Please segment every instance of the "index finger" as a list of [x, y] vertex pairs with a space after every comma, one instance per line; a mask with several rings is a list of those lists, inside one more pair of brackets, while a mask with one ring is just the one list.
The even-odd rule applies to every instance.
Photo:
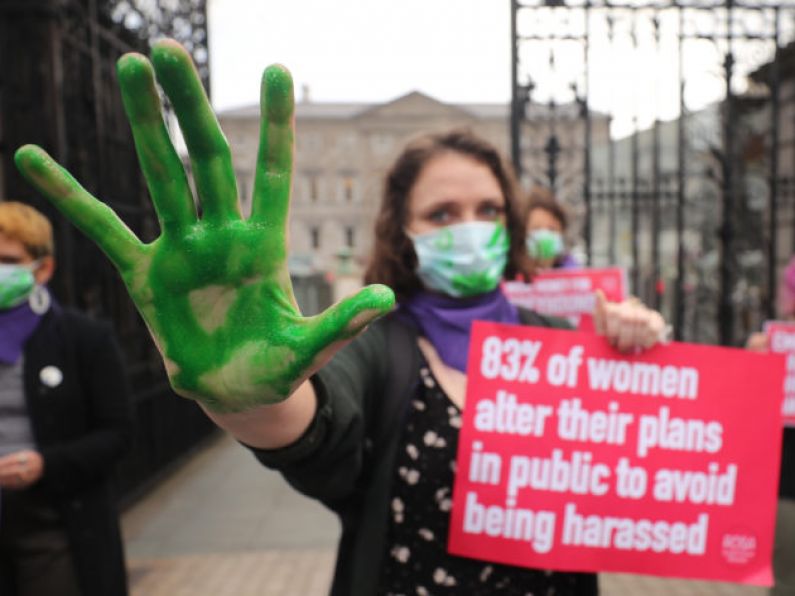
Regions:
[[607, 307], [605, 295], [601, 289], [597, 289], [594, 294], [596, 300], [593, 313], [593, 320], [596, 334], [604, 335], [606, 330], [605, 327], [605, 320], [607, 313], [606, 311]]
[[42, 194], [84, 233], [98, 245], [120, 271], [128, 271], [142, 254], [143, 246], [136, 236], [119, 218], [113, 210], [90, 194], [63, 168], [58, 164], [42, 149], [34, 145], [25, 145], [15, 152], [15, 162], [17, 167], [28, 182]]

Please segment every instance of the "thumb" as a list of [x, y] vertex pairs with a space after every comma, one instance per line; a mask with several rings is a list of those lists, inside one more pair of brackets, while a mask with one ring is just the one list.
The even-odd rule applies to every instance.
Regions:
[[385, 285], [376, 284], [368, 286], [333, 305], [316, 317], [319, 333], [325, 339], [324, 344], [352, 338], [364, 329], [368, 324], [391, 311], [395, 304], [395, 297], [393, 291]]
[[607, 304], [607, 300], [604, 293], [600, 288], [595, 291], [595, 300], [596, 298], [593, 314], [593, 320], [596, 334], [604, 335], [606, 330]]

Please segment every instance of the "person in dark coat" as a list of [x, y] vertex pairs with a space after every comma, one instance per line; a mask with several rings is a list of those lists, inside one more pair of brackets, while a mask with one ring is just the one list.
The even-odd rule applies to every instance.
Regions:
[[[770, 596], [787, 596], [795, 594], [795, 427], [787, 426], [783, 430], [778, 504], [773, 559], [774, 585], [769, 591]], [[782, 273], [779, 285], [777, 300], [778, 319], [790, 322], [795, 321], [795, 256], [793, 256]], [[762, 332], [752, 333], [746, 343], [746, 348], [753, 351], [766, 352], [770, 349], [767, 333]]]
[[549, 269], [569, 269], [581, 266], [567, 249], [566, 237], [569, 229], [569, 215], [563, 204], [559, 202], [549, 190], [541, 187], [536, 187], [529, 193], [529, 201], [525, 211], [524, 220], [527, 232], [526, 243], [528, 253], [533, 262], [534, 267], [538, 270]]
[[123, 454], [131, 435], [130, 394], [120, 351], [109, 326], [54, 303], [45, 286], [55, 270], [52, 230], [45, 216], [26, 204], [7, 201], [0, 204], [0, 593], [4, 596], [124, 596], [128, 592], [120, 528], [109, 482], [114, 466]]

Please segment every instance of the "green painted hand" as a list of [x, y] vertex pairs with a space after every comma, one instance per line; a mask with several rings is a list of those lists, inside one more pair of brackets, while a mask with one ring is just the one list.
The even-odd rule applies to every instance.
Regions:
[[[151, 63], [141, 54], [127, 54], [118, 61], [118, 74], [125, 107], [132, 129], [139, 158], [160, 223], [162, 234], [150, 244], [143, 244], [106, 205], [93, 197], [39, 147], [27, 145], [16, 151], [16, 163], [25, 178], [98, 244], [116, 266], [162, 353], [173, 388], [182, 395], [202, 401], [209, 409], [219, 412], [234, 412], [284, 400], [335, 351], [377, 317], [391, 310], [395, 295], [386, 286], [370, 286], [315, 317], [302, 317], [294, 299], [286, 262], [286, 229], [293, 150], [293, 88], [289, 72], [281, 66], [271, 66], [263, 73], [261, 101], [262, 121], [251, 216], [246, 220], [241, 217], [230, 151], [203, 89], [189, 54], [176, 42], [167, 39], [153, 46]], [[165, 128], [155, 81], [155, 74], [172, 103], [189, 151], [194, 179], [203, 213], [199, 219], [184, 169]]]

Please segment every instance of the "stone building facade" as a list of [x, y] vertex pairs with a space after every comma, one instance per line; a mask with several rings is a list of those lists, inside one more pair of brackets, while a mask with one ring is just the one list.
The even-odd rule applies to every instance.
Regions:
[[[296, 106], [296, 147], [290, 220], [290, 268], [296, 272], [325, 271], [355, 274], [360, 272], [371, 251], [373, 222], [379, 205], [385, 173], [407, 141], [421, 133], [465, 127], [488, 139], [504, 152], [509, 148], [507, 106], [498, 104], [447, 104], [419, 92], [413, 92], [383, 104], [298, 102]], [[221, 112], [218, 117], [231, 146], [239, 188], [245, 211], [249, 210], [259, 132], [259, 105]]]
[[[489, 140], [507, 157], [510, 150], [509, 110], [507, 104], [455, 104], [443, 102], [415, 90], [386, 103], [337, 103], [302, 101], [296, 103], [296, 146], [290, 219], [290, 267], [294, 275], [322, 271], [357, 279], [370, 255], [374, 221], [381, 198], [383, 181], [387, 170], [407, 142], [420, 134], [464, 127]], [[546, 185], [547, 157], [543, 149], [552, 132], [559, 138], [562, 149], [557, 161], [559, 197], [579, 212], [584, 154], [584, 122], [573, 104], [560, 106], [552, 115], [547, 106], [530, 106], [523, 127], [523, 186]], [[244, 212], [249, 210], [259, 135], [259, 105], [223, 111], [219, 116], [220, 123], [230, 143]], [[602, 114], [592, 114], [593, 143], [604, 142], [608, 136], [609, 120]]]

